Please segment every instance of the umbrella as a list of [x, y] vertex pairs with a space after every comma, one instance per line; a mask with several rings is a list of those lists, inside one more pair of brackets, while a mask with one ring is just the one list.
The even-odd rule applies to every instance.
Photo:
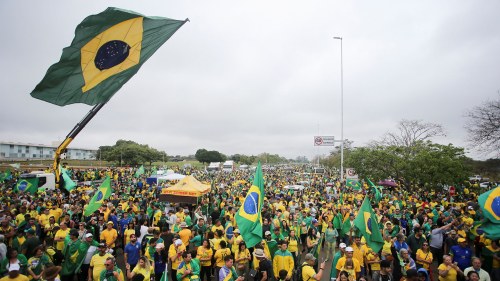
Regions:
[[378, 185], [386, 186], [391, 187], [397, 187], [398, 185], [394, 180], [390, 179], [385, 179], [385, 180], [378, 182]]

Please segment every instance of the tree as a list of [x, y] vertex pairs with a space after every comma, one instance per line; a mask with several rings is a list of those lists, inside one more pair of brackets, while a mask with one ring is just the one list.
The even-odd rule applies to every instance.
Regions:
[[382, 141], [377, 142], [377, 144], [389, 146], [393, 146], [410, 147], [419, 141], [425, 141], [438, 136], [446, 136], [443, 128], [441, 125], [433, 123], [426, 123], [421, 120], [408, 120], [404, 119], [399, 122], [398, 127], [398, 132], [388, 132], [382, 137]]
[[195, 154], [195, 157], [199, 162], [203, 163], [218, 162], [222, 162], [226, 160], [227, 159], [225, 155], [217, 151], [208, 151], [205, 149], [198, 149]]
[[485, 101], [481, 106], [476, 106], [466, 114], [467, 120], [465, 127], [468, 134], [467, 139], [469, 146], [486, 154], [491, 153], [495, 153], [497, 156], [500, 155], [500, 94], [496, 100]]
[[97, 155], [101, 155], [102, 159], [107, 161], [111, 161], [118, 162], [119, 167], [123, 164], [129, 165], [135, 165], [142, 164], [148, 162], [150, 166], [155, 161], [159, 161], [167, 157], [166, 153], [158, 151], [157, 149], [151, 148], [147, 145], [142, 145], [132, 141], [122, 140], [118, 140], [114, 146], [103, 146], [99, 147]]
[[408, 187], [413, 185], [428, 186], [436, 186], [439, 184], [451, 184], [463, 182], [471, 172], [471, 167], [466, 163], [470, 160], [465, 156], [465, 152], [463, 148], [455, 147], [452, 144], [446, 145], [437, 144], [430, 141], [420, 141], [413, 143], [412, 147], [372, 145], [367, 147], [356, 148], [352, 150], [346, 160], [347, 165], [356, 169], [361, 178], [369, 178], [375, 180], [380, 180], [390, 177], [400, 180]]

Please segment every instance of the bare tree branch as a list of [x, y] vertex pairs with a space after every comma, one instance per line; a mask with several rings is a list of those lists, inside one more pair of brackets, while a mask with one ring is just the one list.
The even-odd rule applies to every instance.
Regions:
[[387, 146], [394, 146], [409, 147], [414, 146], [417, 142], [429, 140], [431, 138], [441, 136], [446, 136], [443, 128], [440, 124], [430, 123], [431, 122], [426, 123], [421, 120], [408, 120], [404, 119], [398, 123], [398, 132], [388, 132], [383, 136], [381, 141], [375, 142], [377, 144]]
[[500, 156], [500, 94], [496, 100], [484, 102], [481, 106], [476, 106], [466, 114], [467, 120], [465, 127], [468, 133], [467, 140], [471, 149], [485, 153], [495, 153]]

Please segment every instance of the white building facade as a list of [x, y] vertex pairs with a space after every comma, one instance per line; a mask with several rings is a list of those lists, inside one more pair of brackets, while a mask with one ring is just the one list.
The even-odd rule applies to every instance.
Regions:
[[[57, 146], [49, 145], [26, 143], [8, 142], [0, 142], [0, 160], [44, 160], [53, 159], [55, 151], [57, 148]], [[97, 150], [78, 148], [67, 148], [66, 159], [83, 160], [95, 160], [96, 156]]]

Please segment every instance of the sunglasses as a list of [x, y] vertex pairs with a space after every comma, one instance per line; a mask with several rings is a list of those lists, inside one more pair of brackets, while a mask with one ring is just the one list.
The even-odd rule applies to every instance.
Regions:
[[112, 266], [114, 264], [105, 264], [105, 266]]

